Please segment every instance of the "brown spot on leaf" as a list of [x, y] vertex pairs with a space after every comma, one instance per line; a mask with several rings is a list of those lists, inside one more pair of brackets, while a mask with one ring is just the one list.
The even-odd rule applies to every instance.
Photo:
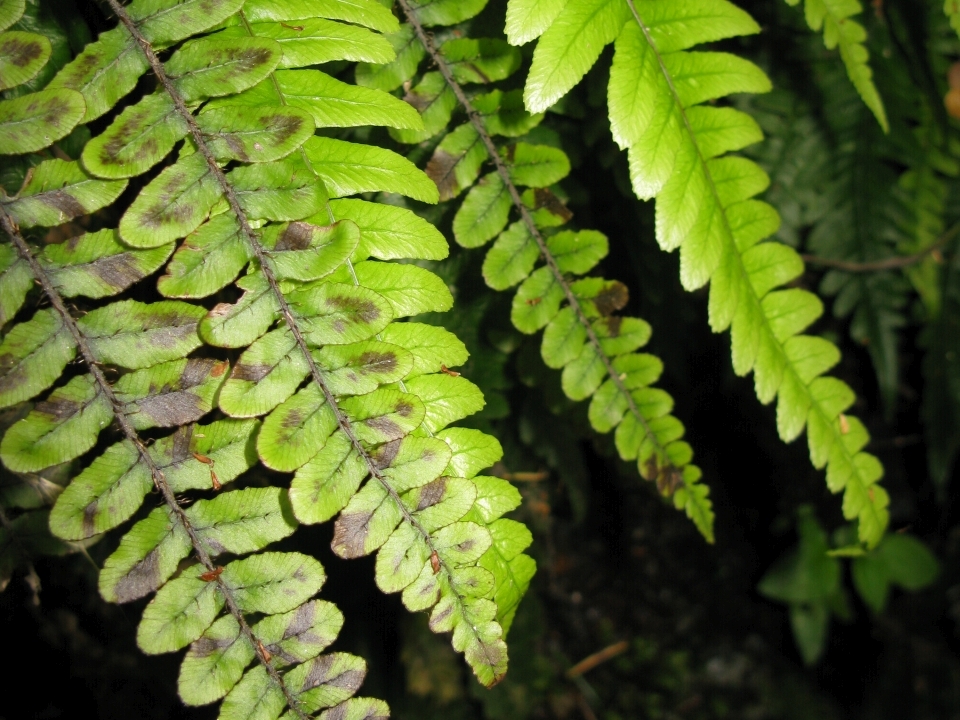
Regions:
[[[386, 439], [396, 441], [404, 434], [402, 429], [396, 422], [385, 416], [370, 418], [364, 421], [365, 425], [379, 432]], [[386, 468], [389, 464], [382, 466]]]
[[301, 411], [297, 410], [290, 410], [280, 425], [283, 429], [299, 427], [303, 421], [303, 416]]
[[286, 114], [280, 114], [263, 118], [269, 130], [274, 133], [275, 144], [281, 144], [298, 132], [305, 122], [305, 118]]
[[613, 316], [612, 315], [603, 319], [606, 326], [608, 336], [611, 338], [619, 337], [622, 323], [622, 318], [618, 316]]
[[211, 359], [193, 358], [187, 361], [185, 368], [175, 385], [162, 387], [156, 392], [136, 402], [139, 412], [147, 416], [159, 427], [174, 427], [198, 420], [206, 411], [199, 397], [189, 391], [210, 376], [217, 365], [223, 364]]
[[291, 251], [302, 250], [310, 247], [313, 237], [313, 226], [303, 222], [291, 222], [280, 236], [275, 247], [275, 251]]
[[403, 97], [403, 101], [409, 104], [422, 114], [427, 108], [431, 106], [436, 99], [437, 96], [427, 96], [414, 91], [407, 91]]
[[335, 553], [342, 558], [349, 559], [364, 556], [365, 541], [369, 531], [369, 523], [372, 517], [371, 513], [356, 513], [350, 514], [342, 513], [335, 524], [334, 535], [331, 546]]
[[310, 602], [298, 607], [294, 614], [293, 618], [284, 631], [283, 639], [301, 635], [311, 628], [316, 615], [316, 603]]
[[553, 192], [546, 188], [536, 188], [534, 191], [534, 209], [539, 209], [544, 208], [553, 215], [557, 216], [565, 222], [569, 221], [574, 215], [567, 207]]
[[397, 358], [395, 354], [391, 352], [384, 352], [366, 351], [360, 355], [358, 359], [361, 373], [388, 373], [396, 369], [397, 365]]
[[6, 56], [6, 60], [11, 64], [18, 67], [24, 67], [33, 61], [42, 56], [44, 47], [42, 43], [38, 41], [24, 40], [20, 37], [15, 35], [0, 42], [0, 55]]
[[144, 276], [134, 259], [127, 252], [116, 255], [109, 256], [91, 264], [91, 270], [109, 286], [119, 291], [131, 286]]
[[447, 477], [443, 476], [422, 487], [420, 491], [420, 496], [416, 510], [419, 511], [437, 504], [443, 497], [446, 490], [447, 482]]
[[49, 99], [47, 106], [44, 111], [44, 122], [59, 128], [61, 123], [65, 117], [69, 117], [71, 108], [68, 102], [64, 99], [58, 96]]
[[397, 403], [395, 407], [395, 413], [402, 417], [408, 417], [413, 413], [414, 407], [411, 403], [402, 400]]
[[593, 300], [594, 304], [601, 315], [608, 316], [614, 312], [621, 309], [627, 304], [629, 297], [629, 292], [627, 286], [618, 281], [612, 281], [605, 286], [601, 291]]
[[74, 401], [61, 399], [51, 400], [40, 402], [34, 407], [34, 411], [52, 416], [58, 422], [62, 421], [72, 416], [81, 409], [81, 405]]
[[362, 683], [365, 675], [365, 671], [355, 668], [350, 668], [336, 674], [335, 664], [338, 659], [337, 655], [325, 655], [315, 659], [312, 663], [309, 671], [304, 679], [300, 692], [304, 692], [322, 685], [328, 685], [345, 689], [351, 694], [355, 693]]
[[238, 160], [245, 162], [250, 161], [243, 142], [234, 134], [226, 133], [218, 136], [228, 147], [230, 156]]
[[438, 147], [427, 164], [425, 171], [428, 176], [437, 186], [441, 202], [454, 198], [459, 192], [461, 188], [457, 180], [455, 170], [461, 158], [453, 155]]
[[651, 481], [655, 479], [659, 473], [660, 468], [655, 455], [653, 455], [645, 461], [639, 469], [642, 478], [648, 481]]
[[683, 485], [683, 480], [682, 473], [679, 469], [672, 465], [666, 465], [660, 469], [656, 482], [658, 490], [663, 496], [672, 496], [679, 487]]
[[324, 716], [325, 720], [346, 720], [348, 716], [354, 720], [388, 720], [388, 715], [375, 714], [376, 710], [375, 705], [366, 709], [366, 714], [362, 717], [355, 714], [350, 714], [351, 707], [348, 703], [344, 702], [324, 712]]
[[41, 202], [54, 208], [64, 215], [66, 219], [72, 219], [87, 214], [87, 209], [78, 201], [74, 197], [64, 190], [53, 190], [53, 191], [42, 193], [37, 197]]
[[440, 611], [442, 612], [432, 614], [429, 620], [429, 627], [435, 632], [437, 632], [436, 628], [442, 627], [445, 620], [449, 617], [453, 610], [453, 604], [448, 604]]
[[198, 658], [204, 658], [214, 654], [219, 653], [233, 645], [237, 638], [214, 638], [203, 636], [192, 644], [188, 654], [193, 657]]
[[230, 379], [240, 381], [259, 382], [271, 372], [275, 367], [265, 364], [254, 364], [252, 365], [240, 363], [235, 366], [231, 374]]
[[125, 603], [141, 598], [158, 589], [161, 583], [159, 572], [159, 563], [160, 557], [159, 548], [155, 548], [142, 559], [121, 578], [113, 588], [117, 603]]
[[374, 322], [380, 317], [380, 310], [373, 302], [350, 296], [333, 295], [325, 300], [327, 305], [342, 311], [346, 314], [354, 316], [355, 321], [367, 324]]
[[[381, 470], [389, 467], [398, 454], [400, 446], [400, 439], [398, 438], [379, 447], [371, 456], [374, 461]], [[376, 420], [384, 420], [384, 418], [372, 418], [364, 423], [379, 430], [380, 426], [371, 425], [371, 421]], [[388, 421], [391, 425], [399, 430], [395, 423]]]
[[82, 530], [85, 537], [92, 537], [95, 533], [95, 522], [98, 510], [98, 501], [94, 500], [83, 509]]
[[473, 538], [468, 538], [455, 546], [458, 551], [466, 553], [472, 549], [476, 543]]
[[192, 457], [191, 445], [193, 433], [193, 425], [189, 425], [178, 428], [172, 437], [172, 453], [171, 462], [177, 463]]

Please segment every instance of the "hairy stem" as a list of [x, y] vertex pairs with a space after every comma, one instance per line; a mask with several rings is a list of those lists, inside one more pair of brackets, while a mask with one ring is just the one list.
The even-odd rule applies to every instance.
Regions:
[[529, 233], [533, 237], [546, 264], [560, 287], [569, 306], [574, 310], [579, 324], [584, 328], [589, 342], [602, 362], [609, 378], [626, 401], [628, 410], [634, 417], [666, 462], [665, 468], [669, 476], [668, 489], [683, 485], [682, 472], [668, 460], [664, 448], [653, 432], [608, 356], [603, 350], [599, 339], [569, 283], [561, 271], [544, 238], [523, 201], [520, 193], [510, 176], [509, 170], [484, 124], [480, 113], [475, 110], [462, 87], [457, 81], [445, 59], [436, 47], [431, 36], [425, 30], [416, 13], [407, 0], [397, 1], [418, 37], [478, 133], [507, 190]]

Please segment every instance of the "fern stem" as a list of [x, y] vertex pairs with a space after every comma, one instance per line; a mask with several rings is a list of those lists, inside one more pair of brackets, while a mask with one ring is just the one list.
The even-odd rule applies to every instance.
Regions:
[[[508, 192], [528, 231], [534, 239], [545, 262], [562, 291], [568, 304], [575, 312], [578, 322], [585, 330], [588, 341], [602, 361], [607, 374], [627, 403], [627, 407], [664, 459], [668, 457], [663, 447], [645, 419], [602, 346], [591, 324], [525, 204], [491, 136], [487, 131], [480, 114], [474, 108], [443, 57], [439, 52], [407, 0], [397, 0], [424, 47], [477, 131]], [[671, 480], [666, 487], [674, 488], [685, 484], [681, 472], [673, 463], [668, 461], [664, 467]]]
[[[269, 265], [267, 255], [258, 240], [240, 204], [236, 194], [206, 143], [198, 124], [164, 70], [160, 61], [150, 44], [116, 0], [107, 0], [110, 7], [138, 43], [156, 77], [172, 100], [178, 114], [188, 126], [190, 134], [222, 191], [280, 308], [281, 313], [307, 363], [311, 377], [321, 391], [334, 414], [339, 427], [364, 462], [370, 474], [380, 484], [399, 510], [404, 520], [417, 530], [432, 554], [438, 554], [431, 535], [404, 504], [396, 491], [386, 479], [377, 463], [363, 446], [354, 432], [349, 420], [339, 407], [333, 394], [325, 382], [273, 272]], [[273, 678], [280, 686], [289, 704], [302, 720], [308, 720], [282, 679], [263, 657], [258, 643], [254, 642], [254, 647]], [[452, 570], [441, 559], [441, 566], [448, 576], [452, 577]], [[463, 604], [464, 598], [457, 594], [459, 603]], [[496, 664], [490, 657], [490, 665]]]
[[[0, 226], [9, 236], [22, 259], [28, 264], [34, 276], [71, 335], [88, 369], [98, 385], [100, 391], [110, 404], [115, 419], [123, 435], [135, 447], [140, 459], [148, 469], [154, 482], [164, 501], [188, 536], [197, 559], [208, 572], [214, 571], [216, 567], [206, 550], [201, 539], [174, 495], [162, 471], [153, 460], [136, 431], [127, 418], [125, 405], [115, 395], [85, 337], [66, 307], [60, 295], [39, 263], [33, 255], [12, 218], [0, 207]], [[261, 646], [224, 580], [217, 575], [215, 581], [225, 600], [226, 606], [268, 673], [281, 689], [292, 708], [302, 720], [308, 720], [308, 716], [300, 710], [296, 699], [286, 686], [282, 678], [263, 653]]]
[[857, 262], [823, 258], [811, 255], [803, 255], [799, 256], [806, 262], [815, 265], [833, 268], [853, 273], [863, 273], [897, 269], [910, 266], [923, 260], [929, 255], [936, 253], [960, 233], [960, 223], [957, 223], [941, 235], [934, 243], [920, 251], [911, 255], [887, 258], [878, 261], [862, 262]]

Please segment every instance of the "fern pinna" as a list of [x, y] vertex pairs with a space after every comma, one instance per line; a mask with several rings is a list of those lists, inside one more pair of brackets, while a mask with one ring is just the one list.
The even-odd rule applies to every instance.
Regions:
[[[0, 103], [0, 146], [7, 152], [34, 153], [95, 118], [112, 112], [107, 129], [87, 143], [79, 160], [39, 158], [19, 194], [2, 198], [2, 225], [12, 244], [0, 246], [3, 321], [16, 320], [0, 345], [0, 403], [9, 407], [56, 387], [4, 434], [0, 456], [9, 470], [26, 475], [76, 461], [86, 465], [58, 498], [49, 518], [53, 533], [73, 543], [95, 537], [134, 518], [153, 487], [164, 502], [130, 527], [100, 573], [101, 595], [120, 603], [155, 593], [139, 626], [138, 643], [148, 654], [190, 648], [181, 666], [180, 695], [190, 705], [222, 700], [221, 717], [329, 717], [386, 717], [382, 701], [352, 697], [366, 673], [363, 660], [344, 653], [321, 654], [345, 620], [333, 605], [314, 598], [325, 572], [313, 557], [262, 551], [303, 524], [336, 519], [332, 549], [344, 559], [377, 553], [376, 582], [384, 592], [400, 592], [408, 609], [429, 611], [432, 630], [447, 632], [485, 686], [501, 680], [508, 664], [504, 636], [535, 567], [523, 551], [532, 539], [524, 526], [501, 516], [519, 504], [519, 494], [506, 481], [477, 474], [501, 456], [498, 442], [478, 431], [448, 427], [483, 406], [483, 395], [469, 380], [439, 371], [465, 362], [465, 348], [442, 328], [401, 320], [420, 313], [450, 309], [451, 295], [440, 279], [423, 269], [389, 260], [442, 258], [448, 250], [440, 233], [408, 210], [345, 196], [382, 190], [436, 203], [438, 192], [430, 178], [392, 151], [317, 135], [320, 128], [377, 124], [417, 130], [422, 121], [408, 105], [381, 91], [349, 85], [307, 66], [337, 60], [390, 61], [395, 51], [381, 33], [399, 29], [395, 16], [373, 0], [321, 3], [260, 0], [138, 0], [127, 7], [109, 2], [121, 24], [92, 43], [38, 92]], [[130, 183], [139, 189], [114, 228], [74, 235], [63, 243], [32, 248], [30, 229], [55, 226], [113, 204]], [[289, 487], [226, 487], [256, 463], [294, 475]], [[111, 299], [161, 268], [160, 301]], [[157, 89], [117, 112], [114, 108], [150, 70]], [[24, 305], [35, 281], [52, 307], [31, 313]], [[65, 304], [71, 296], [102, 300], [83, 315]], [[113, 422], [121, 437], [112, 446], [99, 437]], [[217, 555], [249, 556], [216, 565]], [[184, 505], [191, 490], [204, 494]]]
[[[642, 477], [656, 482], [658, 489], [688, 514], [708, 541], [713, 541], [713, 513], [707, 485], [702, 484], [680, 421], [670, 414], [674, 400], [662, 389], [650, 387], [661, 376], [662, 362], [654, 356], [636, 351], [648, 341], [652, 329], [644, 320], [614, 314], [628, 303], [628, 289], [623, 283], [586, 276], [608, 252], [608, 238], [593, 230], [558, 230], [573, 216], [552, 190], [570, 171], [570, 162], [563, 150], [527, 139], [544, 117], [524, 111], [520, 91], [491, 88], [492, 84], [510, 77], [520, 66], [520, 53], [501, 39], [469, 37], [469, 20], [482, 11], [487, 3], [428, 3], [399, 1], [408, 24], [392, 37], [393, 46], [406, 48], [391, 65], [358, 68], [358, 82], [385, 90], [406, 87], [405, 100], [421, 112], [424, 130], [391, 130], [394, 140], [433, 148], [424, 170], [438, 185], [441, 200], [452, 200], [466, 192], [451, 221], [454, 238], [464, 248], [478, 248], [496, 239], [484, 260], [482, 271], [487, 285], [497, 291], [519, 286], [512, 303], [511, 322], [521, 333], [532, 334], [544, 329], [540, 355], [547, 366], [562, 371], [562, 391], [573, 401], [590, 399], [589, 418], [592, 429], [605, 434], [614, 430], [617, 450], [623, 459], [635, 462]], [[449, 129], [458, 110], [467, 116]], [[428, 27], [444, 32], [435, 40]], [[427, 60], [427, 72], [418, 72], [422, 60]], [[505, 138], [500, 146], [493, 138]]]
[[700, 0], [678, 3], [655, 0], [509, 0], [506, 35], [516, 45], [538, 38], [524, 92], [526, 108], [540, 113], [563, 97], [593, 67], [607, 43], [615, 43], [608, 90], [608, 107], [614, 139], [627, 151], [634, 192], [642, 199], [656, 199], [656, 237], [663, 250], [680, 249], [681, 283], [691, 291], [710, 282], [709, 321], [715, 332], [731, 328], [733, 366], [740, 375], [753, 370], [757, 394], [762, 403], [778, 398], [777, 421], [781, 437], [789, 442], [806, 428], [813, 465], [827, 468], [827, 483], [832, 492], [844, 492], [843, 515], [859, 521], [859, 540], [872, 547], [878, 543], [888, 522], [888, 495], [877, 483], [883, 472], [878, 459], [862, 450], [870, 438], [861, 422], [844, 414], [855, 398], [847, 384], [821, 375], [840, 359], [836, 346], [821, 338], [800, 334], [823, 313], [818, 297], [800, 288], [776, 289], [802, 274], [804, 264], [794, 249], [775, 241], [761, 242], [777, 230], [779, 218], [773, 207], [752, 198], [768, 186], [768, 176], [749, 159], [726, 155], [760, 140], [762, 135], [754, 119], [730, 107], [704, 105], [737, 92], [768, 92], [771, 83], [754, 64], [728, 53], [689, 50], [696, 45], [760, 31], [748, 14], [724, 0]]

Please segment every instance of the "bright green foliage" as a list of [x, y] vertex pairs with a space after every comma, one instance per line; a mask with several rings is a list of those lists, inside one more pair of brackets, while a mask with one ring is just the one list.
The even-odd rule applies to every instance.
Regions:
[[[860, 0], [804, 0], [805, 19], [812, 31], [824, 33], [824, 44], [828, 50], [838, 49], [849, 78], [864, 103], [871, 111], [884, 132], [889, 132], [889, 124], [883, 102], [872, 78], [873, 73], [868, 63], [870, 56], [864, 44], [868, 35], [861, 25], [850, 18], [863, 12]], [[801, 0], [785, 0], [789, 5], [796, 6]]]
[[[764, 404], [778, 397], [777, 420], [780, 437], [789, 442], [807, 428], [813, 466], [827, 466], [828, 487], [834, 492], [844, 491], [844, 516], [859, 521], [859, 539], [870, 547], [877, 545], [888, 522], [888, 494], [876, 484], [883, 472], [878, 460], [861, 451], [869, 438], [859, 423], [857, 432], [846, 433], [848, 419], [839, 417], [853, 401], [853, 394], [841, 381], [819, 377], [839, 359], [830, 343], [799, 334], [822, 313], [822, 305], [815, 295], [799, 289], [775, 289], [802, 274], [803, 264], [793, 249], [763, 240], [778, 229], [779, 219], [772, 207], [751, 198], [769, 183], [762, 170], [751, 162], [723, 155], [759, 141], [763, 136], [754, 119], [732, 108], [703, 105], [736, 92], [766, 92], [771, 86], [762, 72], [744, 61], [723, 55], [688, 51], [697, 44], [759, 31], [752, 18], [725, 0], [672, 3], [640, 0], [622, 11], [620, 3], [589, 0], [575, 0], [567, 4], [539, 40], [525, 91], [527, 107], [538, 112], [561, 97], [593, 65], [604, 44], [616, 40], [608, 90], [609, 112], [614, 139], [628, 152], [632, 185], [639, 198], [656, 198], [656, 237], [663, 250], [680, 249], [681, 283], [691, 291], [711, 282], [709, 312], [711, 327], [718, 332], [731, 327], [734, 370], [740, 375], [754, 370], [757, 395]], [[562, 57], [575, 72], [553, 70]]]
[[[189, 705], [222, 701], [221, 717], [303, 718], [333, 707], [337, 717], [387, 717], [383, 702], [352, 698], [366, 674], [363, 660], [343, 653], [321, 654], [338, 633], [344, 617], [331, 604], [315, 599], [326, 575], [316, 559], [294, 553], [262, 552], [306, 523], [337, 519], [333, 547], [343, 558], [378, 553], [377, 579], [389, 592], [403, 592], [412, 610], [430, 611], [434, 630], [450, 633], [483, 684], [493, 685], [507, 672], [504, 637], [536, 564], [522, 552], [533, 539], [521, 524], [500, 517], [520, 503], [509, 482], [476, 475], [501, 457], [500, 445], [488, 435], [447, 426], [483, 408], [483, 395], [470, 381], [441, 373], [466, 361], [465, 345], [444, 329], [401, 319], [451, 308], [452, 292], [433, 272], [396, 261], [445, 258], [447, 243], [434, 227], [405, 208], [350, 198], [359, 193], [397, 193], [425, 203], [438, 201], [436, 184], [406, 159], [384, 148], [313, 134], [319, 128], [379, 125], [410, 132], [423, 127], [418, 112], [381, 89], [353, 86], [307, 66], [333, 61], [392, 63], [395, 45], [380, 33], [399, 30], [393, 14], [371, 0], [278, 3], [272, 0], [138, 0], [126, 8], [149, 51], [124, 26], [108, 31], [56, 75], [46, 90], [0, 103], [0, 145], [11, 154], [40, 150], [85, 121], [111, 113], [101, 133], [86, 143], [77, 162], [50, 158], [36, 165], [17, 196], [0, 198], [12, 228], [53, 227], [113, 205], [131, 181], [140, 189], [127, 207], [112, 209], [119, 224], [38, 249], [0, 245], [0, 321], [18, 320], [0, 340], [0, 404], [10, 406], [56, 388], [4, 434], [0, 456], [9, 470], [28, 473], [75, 461], [74, 476], [48, 515], [51, 530], [71, 542], [94, 538], [137, 517], [100, 573], [100, 594], [115, 603], [153, 595], [140, 624], [137, 641], [148, 654], [190, 648], [181, 668], [180, 693]], [[453, 42], [447, 51], [463, 75], [503, 77], [517, 69], [520, 54], [505, 42]], [[517, 164], [533, 185], [568, 170], [561, 153], [546, 151]], [[295, 475], [287, 487], [226, 487], [258, 463]], [[161, 301], [109, 300], [159, 270]], [[159, 63], [157, 90], [114, 111], [152, 62]], [[20, 315], [36, 278], [55, 307]], [[60, 309], [62, 297], [97, 298], [99, 306], [75, 317]], [[154, 487], [164, 502], [146, 515], [140, 508]], [[77, 356], [90, 374], [62, 375]], [[182, 507], [176, 494], [200, 491], [201, 498]], [[6, 82], [3, 40], [0, 34], [0, 81]], [[227, 290], [218, 305], [196, 302]], [[174, 51], [161, 64], [154, 52], [169, 47]], [[221, 553], [232, 557], [222, 569], [212, 563]], [[464, 11], [452, 4], [439, 19]], [[113, 441], [96, 446], [102, 431]], [[394, 557], [407, 558], [399, 574]]]
[[[760, 31], [751, 17], [725, 0], [509, 0], [506, 11], [506, 40], [469, 36], [486, 0], [403, 0], [396, 15], [378, 0], [140, 0], [110, 9], [133, 24], [109, 29], [68, 63], [46, 37], [12, 28], [25, 10], [22, 0], [0, 0], [0, 91], [0, 152], [16, 156], [18, 182], [0, 192], [0, 218], [12, 242], [0, 244], [0, 403], [20, 414], [0, 439], [0, 460], [11, 473], [57, 472], [73, 480], [38, 498], [2, 502], [23, 511], [0, 529], [0, 588], [17, 564], [127, 526], [100, 574], [100, 593], [111, 603], [147, 598], [137, 642], [147, 654], [185, 650], [178, 691], [190, 706], [218, 702], [223, 719], [387, 718], [382, 701], [354, 697], [367, 671], [362, 658], [326, 652], [345, 620], [339, 609], [315, 596], [327, 575], [315, 557], [268, 549], [304, 525], [334, 521], [332, 550], [343, 559], [375, 555], [375, 583], [451, 638], [483, 685], [495, 685], [507, 670], [506, 635], [535, 571], [530, 530], [504, 515], [520, 506], [520, 494], [507, 480], [479, 474], [504, 454], [496, 438], [454, 424], [485, 408], [479, 385], [453, 371], [468, 361], [465, 343], [424, 315], [448, 311], [461, 289], [425, 267], [448, 256], [447, 242], [418, 204], [450, 201], [453, 237], [464, 249], [486, 246], [482, 275], [491, 290], [515, 289], [510, 315], [517, 332], [542, 335], [539, 354], [569, 401], [585, 401], [588, 423], [713, 540], [713, 507], [669, 394], [655, 387], [664, 363], [642, 350], [652, 334], [646, 321], [616, 314], [630, 301], [626, 285], [590, 274], [610, 253], [610, 240], [596, 230], [572, 228], [560, 185], [572, 170], [554, 130], [537, 126], [614, 43], [607, 100], [613, 138], [628, 154], [630, 179], [639, 198], [656, 200], [656, 237], [663, 250], [680, 249], [681, 283], [691, 291], [710, 283], [709, 322], [716, 332], [730, 328], [735, 372], [753, 372], [760, 401], [777, 400], [777, 427], [786, 442], [807, 430], [811, 456], [870, 552], [853, 561], [854, 584], [870, 607], [881, 610], [891, 585], [920, 588], [937, 574], [927, 552], [907, 537], [883, 539], [888, 501], [864, 425], [844, 412], [855, 402], [850, 387], [823, 374], [840, 360], [833, 343], [801, 333], [823, 313], [818, 297], [792, 284], [805, 268], [792, 246], [766, 239], [778, 231], [778, 213], [756, 198], [771, 182], [756, 163], [730, 154], [762, 139], [759, 123], [727, 102], [731, 94], [768, 92], [771, 83], [757, 66], [733, 54], [693, 47]], [[856, 153], [870, 135], [856, 131], [853, 155], [811, 177], [853, 187], [865, 171], [917, 212], [895, 240], [901, 253], [929, 250], [943, 233], [944, 176], [957, 173], [930, 113], [917, 122], [925, 134], [900, 179], [867, 170]], [[934, 472], [945, 477], [957, 451], [956, 266], [929, 262], [907, 271], [938, 334], [928, 341], [927, 377], [942, 391], [929, 408]], [[844, 613], [838, 561], [812, 515], [804, 515], [799, 552], [765, 577], [761, 592], [790, 603], [794, 630], [806, 660], [821, 652], [830, 613]], [[868, 338], [884, 394], [896, 394], [896, 334], [906, 283], [888, 274], [852, 279], [837, 272], [823, 280], [838, 315], [853, 314], [853, 337]], [[867, 62], [858, 0], [806, 0], [807, 20], [842, 57], [855, 89], [884, 129], [888, 123]], [[789, 241], [814, 224], [809, 246], [831, 259], [869, 261], [872, 210], [850, 205], [842, 193], [779, 230]], [[510, 83], [526, 57], [514, 46], [537, 39], [524, 89]], [[389, 135], [411, 158], [375, 144]]]
[[19, 31], [10, 31], [0, 35], [0, 90], [5, 90], [26, 82], [33, 78], [49, 60], [52, 48], [49, 40], [41, 35]]
[[[572, 216], [551, 189], [570, 173], [570, 161], [560, 148], [520, 140], [503, 144], [497, 151], [504, 173], [496, 169], [481, 175], [482, 164], [493, 160], [481, 132], [493, 137], [519, 138], [540, 124], [542, 111], [576, 82], [598, 55], [604, 43], [597, 45], [593, 54], [592, 36], [577, 35], [576, 22], [594, 23], [595, 7], [575, 16], [566, 34], [580, 44], [548, 57], [536, 54], [526, 90], [527, 112], [523, 109], [520, 92], [495, 90], [473, 96], [470, 111], [474, 119], [444, 133], [453, 115], [456, 88], [476, 83], [488, 84], [516, 70], [494, 41], [461, 38], [439, 45], [436, 60], [446, 62], [449, 81], [439, 72], [426, 72], [405, 98], [423, 114], [424, 133], [393, 134], [401, 142], [418, 143], [433, 135], [441, 138], [425, 168], [446, 201], [467, 191], [453, 218], [453, 236], [462, 247], [478, 248], [497, 238], [485, 257], [482, 273], [488, 286], [499, 291], [517, 287], [510, 318], [517, 329], [530, 335], [544, 329], [541, 358], [548, 367], [562, 370], [562, 391], [572, 400], [592, 399], [588, 416], [594, 429], [603, 433], [614, 431], [620, 457], [636, 463], [641, 476], [652, 481], [692, 518], [706, 538], [711, 541], [713, 516], [707, 486], [699, 484], [700, 470], [691, 464], [692, 448], [682, 440], [684, 426], [670, 414], [674, 402], [665, 392], [647, 387], [659, 378], [661, 365], [655, 357], [635, 353], [650, 337], [650, 327], [643, 321], [614, 314], [628, 303], [628, 289], [621, 283], [589, 278], [573, 281], [574, 277], [588, 273], [608, 254], [608, 239], [596, 231], [556, 230]], [[475, 48], [501, 60], [484, 64], [475, 59], [467, 72], [459, 63], [466, 49]], [[601, 2], [596, 22], [606, 27], [626, 6]], [[553, 99], [529, 103], [533, 86]], [[413, 5], [412, 10], [423, 24], [436, 24]], [[647, 362], [654, 371], [633, 371], [635, 364]], [[508, 14], [507, 36], [513, 38], [512, 15]], [[523, 7], [518, 12], [553, 12]], [[542, 258], [547, 264], [536, 268]]]
[[0, 101], [0, 154], [13, 154], [37, 151], [66, 136], [82, 118], [85, 110], [84, 97], [75, 91], [45, 90], [12, 99]]

